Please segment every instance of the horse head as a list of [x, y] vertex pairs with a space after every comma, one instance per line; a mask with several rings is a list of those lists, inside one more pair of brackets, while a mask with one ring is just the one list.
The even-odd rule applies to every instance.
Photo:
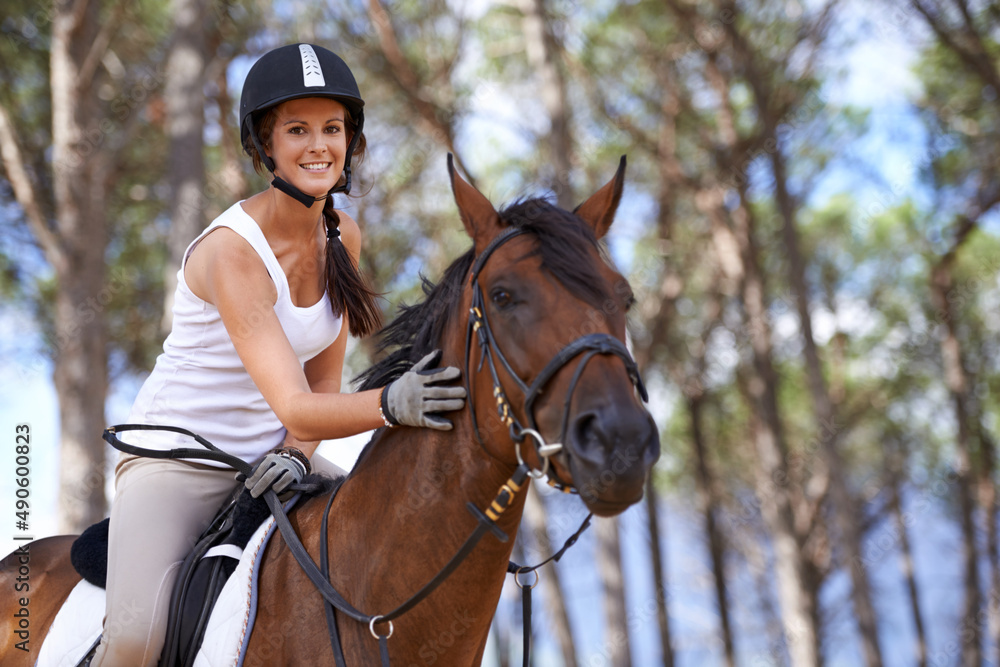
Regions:
[[[521, 201], [498, 212], [486, 198], [457, 174], [449, 156], [451, 183], [461, 219], [474, 244], [474, 257], [464, 287], [463, 304], [470, 312], [465, 367], [475, 434], [491, 456], [512, 464], [524, 462], [539, 476], [545, 473], [554, 485], [578, 492], [590, 511], [603, 516], [615, 515], [641, 499], [645, 481], [660, 452], [658, 429], [643, 404], [646, 396], [636, 365], [626, 348], [626, 316], [634, 298], [627, 279], [612, 266], [598, 242], [609, 230], [622, 195], [625, 163], [624, 157], [614, 178], [571, 213], [541, 198]], [[476, 400], [489, 395], [496, 400]]]

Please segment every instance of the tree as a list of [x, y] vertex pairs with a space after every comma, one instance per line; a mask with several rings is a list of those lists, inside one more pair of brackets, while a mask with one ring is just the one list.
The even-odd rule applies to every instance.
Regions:
[[[951, 396], [956, 424], [956, 467], [960, 517], [964, 542], [965, 598], [962, 627], [962, 665], [970, 666], [982, 664], [982, 629], [979, 619], [982, 603], [975, 521], [976, 487], [985, 518], [993, 597], [1000, 594], [995, 471], [996, 449], [973, 395], [973, 383], [967, 371], [967, 356], [975, 353], [976, 342], [962, 335], [963, 324], [969, 317], [956, 301], [956, 263], [984, 217], [1000, 203], [999, 167], [996, 141], [1000, 135], [1000, 114], [996, 101], [1000, 93], [1000, 67], [997, 60], [997, 45], [991, 35], [1000, 21], [995, 5], [974, 8], [965, 0], [911, 0], [910, 4], [939, 42], [926, 54], [922, 69], [928, 92], [922, 103], [937, 131], [956, 138], [954, 148], [932, 158], [929, 173], [938, 196], [960, 211], [948, 223], [950, 241], [931, 264], [929, 279], [930, 294], [937, 321], [943, 325], [939, 343], [945, 383]], [[992, 639], [1000, 655], [1000, 624], [992, 622]], [[982, 104], [988, 90], [992, 103]]]
[[[734, 60], [742, 63], [742, 73], [753, 92], [753, 99], [761, 126], [760, 137], [769, 155], [775, 202], [782, 224], [782, 233], [789, 283], [793, 288], [794, 300], [804, 352], [805, 363], [816, 426], [815, 438], [821, 443], [831, 490], [831, 504], [844, 550], [843, 559], [852, 577], [852, 596], [866, 663], [870, 667], [879, 667], [883, 664], [875, 617], [866, 570], [850, 566], [861, 557], [861, 537], [856, 520], [855, 503], [848, 491], [844, 466], [838, 445], [839, 431], [836, 407], [830, 394], [812, 324], [812, 300], [806, 274], [806, 259], [802, 253], [797, 220], [798, 200], [790, 190], [787, 148], [779, 141], [778, 128], [784, 116], [793, 114], [801, 107], [808, 92], [804, 85], [811, 73], [809, 64], [794, 80], [768, 79], [764, 72], [780, 72], [778, 65], [785, 57], [771, 61], [751, 44], [747, 35], [737, 27], [741, 22], [741, 14], [734, 3], [726, 2], [721, 7], [733, 19], [724, 23], [734, 51]], [[812, 50], [804, 56], [807, 63], [814, 62], [827, 32], [834, 3], [828, 3], [818, 13], [816, 19], [803, 23], [792, 49], [808, 42]]]
[[[130, 274], [108, 269], [110, 191], [142, 107], [161, 82], [156, 72], [140, 67], [126, 68], [122, 62], [146, 64], [149, 45], [157, 36], [144, 30], [133, 31], [126, 40], [121, 38], [122, 27], [134, 17], [127, 2], [105, 7], [98, 1], [57, 2], [51, 9], [24, 13], [34, 18], [32, 39], [5, 46], [48, 56], [48, 99], [36, 94], [18, 100], [4, 99], [0, 109], [0, 141], [3, 145], [4, 168], [29, 229], [52, 271], [52, 302], [46, 302], [43, 288], [39, 309], [51, 317], [48, 343], [55, 362], [54, 379], [59, 399], [61, 450], [60, 526], [66, 532], [79, 531], [104, 516], [104, 447], [99, 435], [105, 426], [104, 400], [108, 384], [109, 313], [120, 294], [130, 289]], [[19, 142], [30, 140], [32, 152], [51, 142], [51, 163], [43, 165], [26, 157]], [[41, 105], [51, 113], [50, 126], [40, 135], [27, 130]], [[4, 77], [13, 81], [17, 76], [8, 69]], [[21, 62], [21, 57], [4, 59], [7, 63]]]
[[[246, 196], [246, 160], [241, 163], [242, 149], [238, 143], [239, 129], [233, 130], [231, 120], [234, 116], [226, 82], [226, 72], [236, 53], [232, 43], [245, 41], [252, 20], [258, 15], [252, 6], [239, 15], [229, 3], [222, 0], [174, 0], [171, 6], [173, 25], [171, 42], [165, 65], [166, 130], [170, 148], [167, 179], [170, 185], [169, 206], [170, 227], [166, 238], [168, 255], [163, 277], [164, 299], [161, 333], [169, 334], [177, 272], [181, 267], [185, 250], [207, 224], [206, 214], [216, 200], [224, 206]], [[204, 140], [206, 121], [205, 107], [212, 101], [219, 110], [219, 149], [214, 151], [223, 167], [206, 179], [206, 162], [212, 158]], [[215, 90], [214, 99], [210, 100], [206, 92], [212, 86]]]

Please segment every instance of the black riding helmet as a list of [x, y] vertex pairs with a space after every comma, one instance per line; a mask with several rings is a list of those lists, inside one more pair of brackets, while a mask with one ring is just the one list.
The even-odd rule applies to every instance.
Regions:
[[[276, 105], [292, 99], [307, 97], [328, 97], [336, 100], [345, 106], [357, 124], [357, 128], [347, 149], [344, 167], [345, 185], [334, 187], [326, 196], [336, 192], [350, 193], [351, 183], [351, 160], [362, 133], [364, 123], [363, 102], [355, 79], [347, 64], [336, 54], [320, 46], [308, 44], [291, 44], [268, 52], [252, 66], [245, 80], [241, 96], [240, 111], [241, 142], [246, 150], [246, 140], [250, 139], [265, 167], [273, 174], [275, 166], [273, 161], [265, 152], [260, 138], [253, 126], [259, 114]], [[273, 185], [308, 207], [325, 197], [316, 198], [305, 193], [275, 175]]]

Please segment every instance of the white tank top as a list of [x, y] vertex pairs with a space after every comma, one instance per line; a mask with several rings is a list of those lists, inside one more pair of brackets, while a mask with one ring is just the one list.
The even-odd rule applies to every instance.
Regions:
[[[286, 431], [244, 368], [216, 308], [195, 295], [185, 282], [183, 262], [177, 278], [171, 331], [152, 372], [141, 387], [128, 418], [128, 422], [180, 426], [204, 437], [223, 450], [251, 463], [269, 450], [282, 444]], [[293, 306], [286, 277], [259, 226], [237, 203], [217, 218], [185, 251], [184, 264], [196, 244], [215, 228], [228, 227], [247, 240], [261, 258], [276, 287], [277, 297], [274, 310], [297, 357], [304, 364], [335, 341], [341, 330], [343, 317], [333, 315], [327, 291], [316, 304], [306, 307]], [[166, 432], [128, 432], [140, 434], [124, 440], [150, 448], [200, 447], [192, 439]]]

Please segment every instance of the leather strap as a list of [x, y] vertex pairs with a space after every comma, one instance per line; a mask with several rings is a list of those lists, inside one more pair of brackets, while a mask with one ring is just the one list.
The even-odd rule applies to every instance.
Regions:
[[[537, 581], [537, 570], [550, 562], [558, 562], [568, 549], [574, 545], [580, 536], [590, 525], [590, 520], [594, 514], [590, 513], [585, 518], [578, 530], [568, 538], [561, 548], [553, 555], [541, 562], [533, 566], [522, 566], [512, 561], [508, 562], [507, 572], [515, 575], [515, 582], [522, 591], [523, 657], [523, 667], [530, 667], [531, 622], [532, 602], [532, 590]], [[530, 586], [525, 585], [517, 578], [520, 574], [536, 572], [536, 581]]]

